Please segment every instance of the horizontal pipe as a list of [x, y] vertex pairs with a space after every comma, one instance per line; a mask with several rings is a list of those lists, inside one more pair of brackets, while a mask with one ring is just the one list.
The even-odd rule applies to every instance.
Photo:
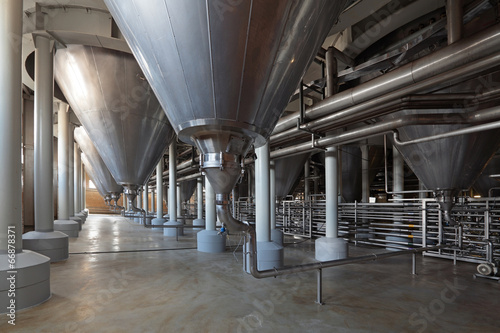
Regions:
[[[375, 99], [377, 97], [399, 91], [401, 87], [406, 87], [432, 77], [437, 77], [441, 74], [463, 65], [489, 56], [500, 50], [500, 23], [495, 25], [472, 36], [461, 40], [431, 54], [421, 58], [358, 86], [344, 91], [322, 101], [305, 110], [307, 119], [315, 119], [360, 103]], [[283, 118], [278, 122], [273, 132], [275, 134], [295, 126], [299, 117], [298, 112]]]

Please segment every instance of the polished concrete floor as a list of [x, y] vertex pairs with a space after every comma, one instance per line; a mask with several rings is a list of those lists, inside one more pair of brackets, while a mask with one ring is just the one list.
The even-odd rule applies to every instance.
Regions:
[[[34, 308], [18, 311], [15, 326], [8, 325], [5, 315], [0, 320], [0, 332], [500, 332], [500, 284], [491, 280], [471, 279], [476, 267], [472, 264], [460, 263], [455, 267], [450, 261], [432, 258], [418, 258], [418, 276], [411, 276], [411, 256], [397, 257], [367, 263], [343, 266], [324, 270], [324, 305], [315, 304], [316, 290], [316, 279], [314, 271], [297, 275], [259, 280], [242, 272], [241, 247], [234, 251], [240, 240], [237, 236], [230, 236], [230, 250], [222, 254], [207, 254], [196, 251], [195, 233], [191, 230], [178, 240], [164, 238], [161, 232], [147, 229], [122, 217], [99, 215], [90, 215], [78, 239], [70, 239], [70, 257], [67, 261], [51, 265], [52, 299]], [[311, 241], [285, 239], [288, 244], [285, 249], [285, 264], [294, 264], [313, 260], [314, 252]], [[383, 251], [351, 246], [349, 255], [354, 256]]]

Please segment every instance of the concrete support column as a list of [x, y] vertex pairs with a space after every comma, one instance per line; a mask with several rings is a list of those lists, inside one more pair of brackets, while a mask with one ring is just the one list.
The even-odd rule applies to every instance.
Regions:
[[[178, 226], [182, 224], [176, 220], [178, 212], [177, 211], [177, 183], [177, 144], [175, 141], [170, 144], [169, 149], [169, 184], [168, 203], [168, 207], [169, 221], [165, 223], [165, 225]], [[183, 235], [183, 228], [164, 228], [164, 236], [175, 236], [178, 231], [178, 235]]]
[[155, 188], [151, 188], [151, 193], [150, 208], [150, 212], [153, 213], [156, 211], [155, 207], [156, 199], [155, 201], [156, 195], [156, 190]]
[[[0, 285], [0, 308], [2, 312], [9, 311], [10, 302], [15, 300], [15, 309], [19, 310], [28, 307], [41, 303], [50, 297], [50, 258], [28, 250], [22, 251], [22, 220], [21, 143], [22, 87], [22, 42], [23, 2], [18, 0], [0, 0], [0, 128], [1, 137], [0, 144], [0, 179], [2, 179], [2, 190], [0, 194], [0, 210], [2, 214], [0, 221], [0, 276], [4, 279]], [[16, 293], [15, 298], [9, 296], [9, 283], [5, 280], [9, 271], [16, 269]], [[10, 257], [15, 254], [15, 267], [8, 264]]]
[[[151, 221], [152, 225], [162, 225], [167, 221], [163, 217], [163, 173], [164, 161], [163, 156], [159, 162], [156, 169], [156, 179], [157, 197], [156, 218]], [[158, 228], [157, 230], [162, 230]]]
[[[197, 197], [197, 219], [193, 220], [193, 225], [202, 227], [205, 225], [205, 221], [203, 218], [203, 181], [202, 177], [198, 177], [197, 180], [197, 187], [196, 191]], [[197, 231], [201, 231], [203, 229], [201, 228], [196, 228], [193, 230]]]
[[362, 202], [367, 203], [369, 203], [370, 190], [369, 177], [369, 146], [365, 144], [361, 145], [362, 161]]
[[82, 230], [82, 220], [78, 217], [75, 216], [74, 197], [74, 189], [75, 185], [74, 181], [75, 165], [74, 154], [75, 156], [74, 147], [74, 132], [75, 126], [70, 123], [68, 134], [68, 145], [69, 143], [68, 152], [69, 159], [68, 165], [68, 169], [69, 177], [68, 181], [69, 187], [68, 197], [69, 211], [70, 216], [69, 219], [79, 223], [79, 230]]
[[404, 191], [404, 160], [402, 156], [395, 146], [393, 146], [393, 189], [394, 194], [392, 199], [401, 199], [405, 196], [402, 194], [398, 194], [396, 193]]
[[197, 233], [197, 248], [199, 252], [214, 253], [220, 253], [225, 251], [226, 243], [226, 234], [219, 234], [216, 228], [217, 215], [216, 214], [216, 205], [215, 201], [216, 197], [214, 190], [207, 178], [205, 176], [205, 229]]
[[144, 185], [143, 192], [143, 208], [145, 209], [146, 213], [147, 214], [149, 210], [149, 188], [148, 184], [149, 182], [149, 178]]
[[317, 239], [315, 243], [315, 256], [316, 260], [323, 261], [346, 258], [348, 254], [347, 242], [341, 238], [338, 238], [338, 203], [339, 181], [339, 170], [338, 149], [337, 145], [336, 146], [328, 147], [325, 153], [325, 171], [326, 215], [326, 237]]
[[305, 162], [304, 169], [304, 200], [307, 201], [309, 200], [310, 192], [310, 161], [309, 159]]
[[23, 234], [23, 244], [24, 248], [43, 254], [50, 258], [52, 263], [67, 259], [69, 255], [68, 250], [68, 236], [60, 231], [54, 231], [54, 208], [53, 185], [53, 107], [53, 41], [44, 36], [35, 36], [35, 124], [34, 133], [35, 137], [34, 154], [34, 198], [35, 220], [35, 231]]
[[81, 198], [80, 199], [81, 191], [81, 186], [82, 182], [81, 171], [82, 164], [81, 159], [81, 151], [78, 145], [75, 141], [74, 143], [74, 209], [75, 211], [74, 216], [81, 219], [82, 224], [84, 224], [86, 220], [86, 215], [82, 211], [80, 204]]
[[178, 182], [176, 185], [176, 206], [177, 216], [176, 220], [182, 224], [184, 224], [184, 220], [182, 208], [182, 203], [180, 199], [181, 197], [181, 190], [180, 185]]
[[276, 181], [275, 162], [270, 160], [270, 218], [271, 236], [271, 240], [281, 246], [283, 246], [283, 234], [282, 230], [276, 228]]
[[66, 234], [70, 237], [78, 237], [79, 225], [77, 222], [70, 220], [69, 201], [69, 184], [70, 180], [69, 175], [69, 106], [63, 103], [59, 103], [58, 110], [58, 219], [54, 223], [54, 229], [62, 232]]
[[[393, 146], [393, 192], [394, 192], [393, 196], [394, 202], [403, 202], [399, 199], [404, 199], [404, 194], [400, 193], [404, 191], [404, 160], [402, 156], [395, 146]], [[386, 240], [389, 242], [401, 242], [406, 245], [409, 241], [408, 238], [395, 236], [385, 236]], [[396, 213], [394, 224], [402, 224], [402, 221], [397, 221], [398, 217]], [[397, 249], [390, 247], [385, 248], [391, 250], [397, 250]], [[399, 232], [394, 232], [394, 234], [399, 234]]]
[[[270, 200], [271, 202], [270, 191], [270, 161], [269, 142], [263, 146], [254, 150], [257, 156], [255, 163], [255, 175], [256, 193], [255, 197], [256, 209], [256, 229], [257, 251], [257, 261], [259, 270], [263, 270], [281, 267], [283, 266], [283, 246], [271, 241]], [[250, 259], [249, 255], [245, 254], [245, 270], [249, 273], [249, 267], [248, 263]]]

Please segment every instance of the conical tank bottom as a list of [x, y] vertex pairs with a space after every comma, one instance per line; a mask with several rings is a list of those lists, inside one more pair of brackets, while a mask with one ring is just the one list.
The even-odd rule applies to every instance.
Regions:
[[90, 164], [93, 174], [95, 178], [94, 180], [97, 187], [97, 183], [101, 183], [106, 191], [104, 191], [110, 193], [114, 192], [117, 193], [121, 193], [123, 189], [122, 186], [118, 185], [105, 164], [91, 140], [87, 133], [83, 127], [79, 127], [74, 130], [74, 136], [75, 140], [78, 144], [87, 158], [84, 159], [88, 160], [88, 164]]
[[[500, 130], [490, 130], [471, 134], [461, 135], [416, 144], [402, 145], [396, 144], [396, 148], [400, 151], [406, 162], [426, 188], [432, 190], [465, 190], [470, 188], [494, 153], [498, 150], [500, 143]], [[459, 129], [469, 125], [459, 124], [453, 125], [426, 125], [408, 126], [398, 129], [400, 141], [406, 141], [426, 137]], [[399, 113], [390, 117], [398, 117]]]
[[[222, 5], [219, 1], [137, 0], [104, 0], [121, 30], [165, 110], [172, 125], [182, 141], [195, 144], [203, 154], [232, 154], [242, 158], [253, 143], [257, 148], [265, 143], [299, 82], [347, 1], [315, 0], [231, 1]], [[229, 194], [239, 175], [220, 169], [205, 171], [217, 193], [219, 188]]]
[[297, 181], [298, 178], [301, 174], [305, 163], [309, 157], [311, 153], [300, 154], [275, 160], [275, 182], [276, 196], [281, 199], [289, 195]]
[[108, 49], [78, 45], [69, 45], [65, 48], [57, 51], [55, 58], [55, 78], [75, 113], [87, 131], [98, 152], [118, 184], [123, 185], [142, 185], [152, 172], [168, 145], [174, 137], [174, 133], [160, 105], [133, 56], [129, 54]]
[[92, 165], [91, 165], [86, 156], [84, 152], [81, 156], [82, 162], [85, 166], [85, 171], [91, 179], [96, 188], [98, 192], [103, 198], [108, 194], [108, 190], [106, 189], [105, 188], [101, 181], [95, 176]]
[[[500, 155], [494, 155], [481, 174], [477, 179], [473, 187], [482, 197], [488, 197], [490, 189], [500, 187], [500, 179], [493, 177], [489, 177], [492, 175], [496, 175], [500, 174]], [[496, 189], [492, 191], [492, 196], [498, 196], [500, 192], [500, 189]]]
[[361, 150], [358, 146], [354, 146], [345, 146], [341, 147], [342, 173], [342, 196], [345, 202], [361, 201], [362, 191], [362, 167]]
[[180, 198], [181, 202], [185, 202], [189, 200], [192, 196], [197, 185], [197, 181], [196, 179], [192, 179], [192, 180], [185, 181], [180, 183]]

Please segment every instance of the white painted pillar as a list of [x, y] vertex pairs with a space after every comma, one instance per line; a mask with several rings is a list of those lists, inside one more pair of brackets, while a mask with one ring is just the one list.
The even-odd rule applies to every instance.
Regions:
[[75, 141], [74, 146], [74, 205], [75, 213], [80, 213], [81, 211], [80, 203], [81, 183], [81, 152], [77, 143]]
[[276, 182], [275, 163], [274, 161], [270, 161], [270, 224], [271, 232], [273, 231], [272, 230], [276, 229]]
[[179, 217], [182, 216], [182, 203], [180, 199], [181, 195], [181, 190], [179, 182], [177, 185], [176, 183], [176, 206], [177, 214]]
[[[177, 226], [183, 224], [177, 220], [178, 213], [177, 208], [177, 200], [179, 199], [177, 196], [177, 155], [177, 144], [175, 141], [170, 144], [169, 149], [169, 181], [168, 204], [168, 208], [169, 220], [164, 225]], [[164, 236], [170, 236], [183, 235], [183, 228], [164, 228]], [[160, 190], [163, 191], [162, 187]]]
[[151, 190], [151, 203], [150, 201], [151, 206], [151, 210], [149, 211], [154, 212], [156, 211], [155, 207], [156, 201], [156, 190], [157, 189], [153, 188]]
[[205, 220], [206, 230], [210, 230], [212, 231], [216, 230], [216, 223], [217, 219], [216, 212], [215, 195], [215, 191], [206, 177], [205, 178], [205, 214], [206, 212]]
[[367, 144], [363, 144], [360, 148], [361, 148], [362, 158], [362, 202], [367, 203], [369, 203], [370, 190], [369, 177], [369, 147]]
[[53, 84], [53, 43], [49, 38], [42, 36], [35, 36], [35, 122], [34, 173], [35, 182], [34, 186], [35, 216], [35, 231], [44, 232], [52, 232], [54, 228], [53, 173]]
[[146, 212], [146, 214], [149, 210], [149, 178], [144, 185], [144, 187], [143, 206]]
[[69, 148], [69, 106], [63, 103], [59, 103], [58, 118], [58, 220], [69, 220], [70, 215], [69, 212], [69, 154], [68, 156]]
[[[156, 169], [156, 189], [157, 193], [156, 200], [157, 200], [156, 205], [156, 218], [152, 219], [151, 223], [154, 225], [162, 225], [167, 221], [163, 217], [163, 173], [164, 161], [163, 156], [158, 163]], [[158, 228], [154, 230], [162, 231]]]
[[309, 159], [305, 162], [304, 169], [304, 199], [305, 201], [309, 200], [310, 192], [310, 180], [309, 182], [310, 174], [310, 161]]
[[68, 197], [69, 211], [70, 217], [73, 217], [75, 213], [74, 206], [74, 129], [75, 129], [74, 125], [70, 123], [69, 127], [68, 136], [68, 171], [69, 177], [68, 181], [69, 189]]
[[315, 242], [315, 256], [316, 260], [323, 261], [333, 260], [346, 258], [348, 254], [348, 249], [347, 242], [343, 239], [338, 237], [338, 204], [339, 182], [339, 153], [337, 145], [336, 146], [328, 147], [325, 153], [325, 177], [326, 209], [326, 237], [318, 238]]
[[203, 219], [203, 179], [200, 177], [198, 177], [197, 180], [197, 219]]
[[[11, 300], [15, 300], [15, 309], [19, 310], [28, 307], [41, 303], [50, 297], [50, 265], [49, 258], [30, 251], [22, 251], [22, 191], [21, 134], [22, 99], [22, 47], [23, 1], [15, 0], [0, 0], [0, 126], [0, 178], [2, 182], [2, 191], [0, 191], [0, 210], [2, 215], [0, 219], [0, 259], [2, 263], [0, 269], [0, 275], [5, 279], [9, 270], [15, 270], [17, 285], [15, 297], [8, 296], [9, 292], [9, 284], [4, 279], [0, 286], [0, 307], [3, 313], [11, 304]], [[10, 267], [9, 260], [15, 251], [15, 266]]]
[[159, 219], [163, 219], [163, 170], [164, 162], [163, 157], [162, 157], [159, 162], [156, 169], [156, 180], [157, 196], [156, 198], [157, 202], [156, 213], [156, 217]]
[[[393, 146], [393, 191], [396, 193], [404, 191], [404, 161], [402, 156], [395, 146]], [[402, 194], [394, 194], [393, 197], [395, 199], [401, 199], [405, 196]]]
[[169, 196], [168, 205], [169, 221], [176, 221], [178, 212], [177, 211], [177, 178], [176, 162], [177, 160], [177, 149], [176, 142], [172, 142], [169, 147]]
[[269, 154], [269, 145], [267, 142], [264, 146], [255, 149], [257, 157], [255, 163], [256, 175], [255, 179], [256, 187], [255, 204], [256, 202], [256, 236], [257, 242], [268, 242], [271, 240], [270, 233], [270, 199]]
[[338, 238], [338, 188], [338, 148], [334, 146], [332, 147], [328, 147], [325, 156], [325, 173], [326, 181], [325, 179], [326, 207], [326, 237], [331, 238]]

